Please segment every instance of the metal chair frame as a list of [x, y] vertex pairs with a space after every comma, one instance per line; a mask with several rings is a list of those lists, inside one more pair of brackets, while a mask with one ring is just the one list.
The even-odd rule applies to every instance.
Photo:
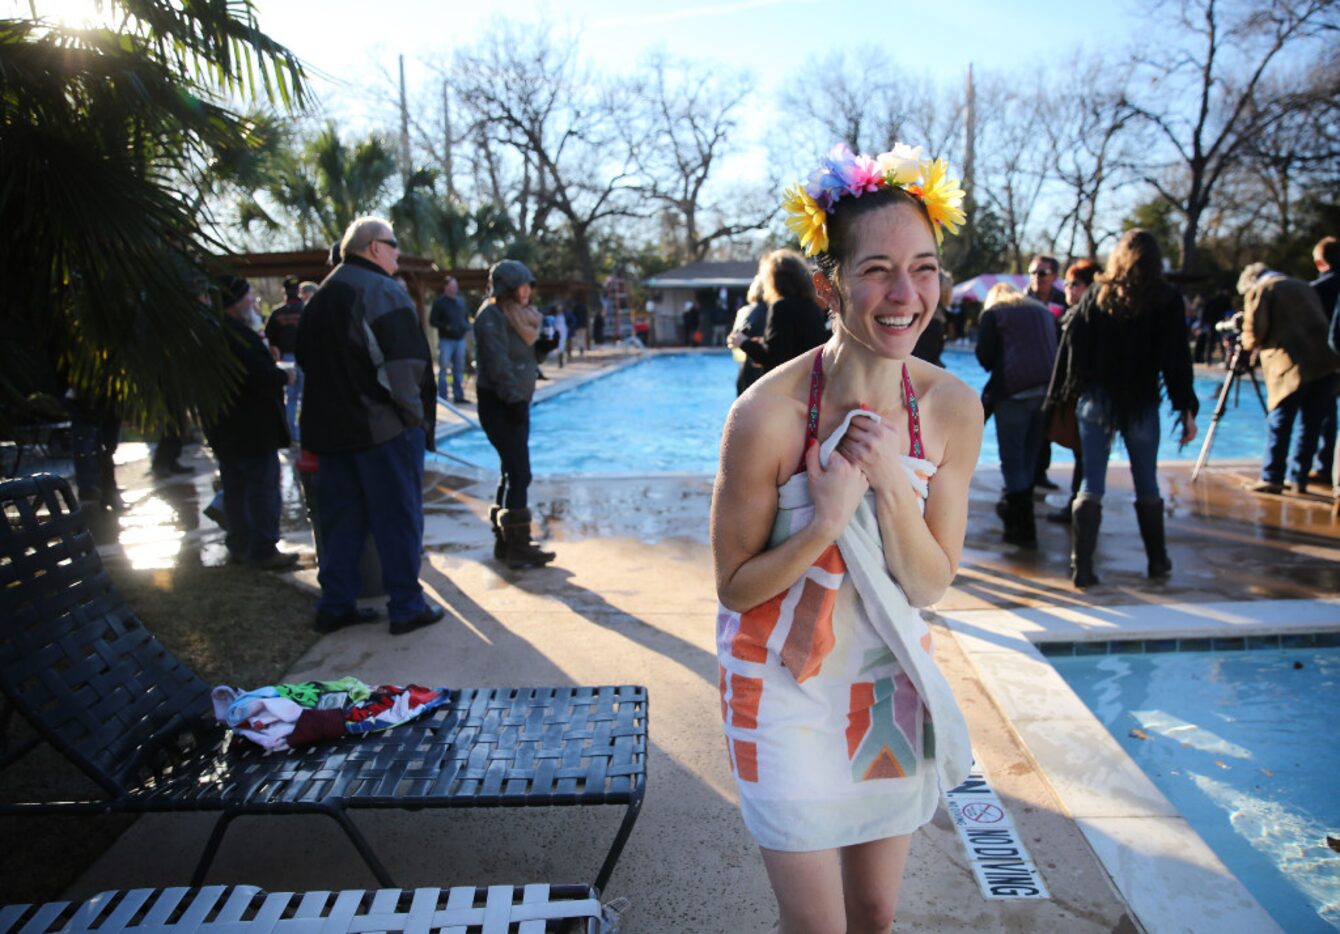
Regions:
[[[81, 801], [0, 802], [0, 814], [221, 811], [192, 878], [200, 886], [233, 819], [247, 815], [324, 814], [339, 824], [382, 886], [394, 887], [393, 879], [349, 815], [350, 810], [605, 805], [624, 806], [624, 816], [595, 882], [603, 890], [635, 824], [646, 791], [647, 689], [637, 686], [460, 689], [451, 691], [451, 701], [419, 719], [385, 732], [309, 746], [286, 754], [267, 756], [214, 721], [206, 684], [151, 634], [112, 586], [68, 485], [60, 477], [41, 475], [0, 483], [0, 687], [6, 703], [0, 714], [0, 768], [45, 739], [102, 788], [105, 798]], [[39, 739], [10, 750], [7, 727], [16, 711], [32, 724]]]

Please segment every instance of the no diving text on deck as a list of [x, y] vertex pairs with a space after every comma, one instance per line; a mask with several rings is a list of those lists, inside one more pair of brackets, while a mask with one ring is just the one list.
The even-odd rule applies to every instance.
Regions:
[[945, 795], [947, 808], [965, 846], [982, 894], [986, 899], [1050, 899], [1049, 894], [1008, 813], [987, 780], [981, 766], [975, 763], [967, 779]]

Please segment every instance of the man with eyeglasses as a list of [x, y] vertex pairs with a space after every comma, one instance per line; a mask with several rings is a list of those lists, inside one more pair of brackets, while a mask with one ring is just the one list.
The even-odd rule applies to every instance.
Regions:
[[356, 606], [361, 587], [359, 563], [368, 531], [372, 534], [380, 561], [392, 636], [400, 635], [441, 620], [444, 610], [426, 600], [418, 579], [423, 537], [422, 489], [425, 448], [432, 445], [436, 395], [429, 347], [413, 302], [405, 288], [392, 278], [399, 264], [399, 247], [389, 221], [369, 215], [352, 221], [340, 243], [341, 260], [308, 303], [300, 321], [296, 357], [307, 375], [300, 420], [303, 448], [319, 455], [317, 520], [323, 548], [318, 578], [321, 588], [314, 628], [323, 633], [378, 619], [377, 612]]
[[[1060, 334], [1060, 318], [1067, 306], [1065, 292], [1056, 285], [1059, 272], [1059, 263], [1056, 257], [1046, 254], [1039, 254], [1032, 259], [1028, 271], [1029, 278], [1026, 295], [1047, 307], [1057, 322], [1058, 339]], [[1051, 462], [1051, 443], [1044, 438], [1036, 462], [1034, 486], [1046, 490], [1055, 490], [1060, 488], [1046, 476]]]

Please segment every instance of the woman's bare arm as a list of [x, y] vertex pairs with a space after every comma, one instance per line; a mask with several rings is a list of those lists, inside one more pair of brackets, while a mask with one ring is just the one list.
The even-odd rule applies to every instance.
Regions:
[[796, 455], [795, 438], [802, 423], [793, 400], [764, 392], [752, 392], [736, 402], [729, 415], [723, 436], [721, 461], [714, 490], [711, 517], [711, 536], [718, 596], [723, 606], [741, 613], [766, 601], [796, 582], [835, 539], [855, 511], [867, 486], [862, 474], [837, 454], [826, 471], [818, 467], [817, 445], [806, 451], [811, 496], [816, 507], [813, 521], [773, 549], [766, 548], [778, 507], [778, 485], [788, 471], [783, 462]]

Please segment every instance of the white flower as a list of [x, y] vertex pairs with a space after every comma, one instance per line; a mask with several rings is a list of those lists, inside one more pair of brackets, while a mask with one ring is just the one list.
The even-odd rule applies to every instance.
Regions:
[[914, 182], [920, 174], [922, 146], [911, 147], [903, 143], [896, 143], [891, 150], [877, 156], [876, 160], [887, 181], [892, 185], [902, 185]]

